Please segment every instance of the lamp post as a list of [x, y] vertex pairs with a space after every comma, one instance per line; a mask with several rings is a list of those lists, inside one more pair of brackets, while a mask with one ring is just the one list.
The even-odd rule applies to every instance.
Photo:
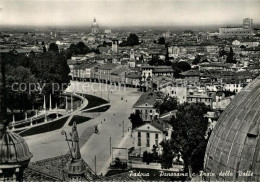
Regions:
[[123, 133], [123, 138], [124, 136], [124, 121], [122, 121], [122, 125]]

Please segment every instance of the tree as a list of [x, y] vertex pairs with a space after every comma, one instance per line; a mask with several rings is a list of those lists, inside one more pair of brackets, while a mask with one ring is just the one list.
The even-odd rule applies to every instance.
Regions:
[[48, 52], [51, 52], [58, 53], [59, 51], [58, 45], [54, 43], [51, 43], [49, 46]]
[[196, 55], [194, 60], [192, 62], [193, 65], [198, 65], [196, 64], [200, 63], [201, 59], [201, 55]]
[[158, 42], [158, 44], [163, 44], [161, 45], [165, 44], [165, 38], [163, 37], [159, 37]]
[[234, 58], [234, 53], [232, 47], [230, 47], [230, 52], [227, 54], [226, 63], [234, 63], [235, 64], [237, 62]]
[[169, 140], [164, 140], [159, 144], [161, 145], [163, 149], [161, 159], [161, 164], [163, 169], [168, 169], [172, 167], [173, 159], [175, 156], [175, 154], [174, 154]]
[[149, 163], [153, 162], [153, 154], [149, 152], [145, 151], [143, 153], [143, 162], [146, 162], [149, 166]]
[[127, 42], [129, 46], [139, 45], [139, 39], [137, 35], [136, 34], [132, 34], [132, 33], [128, 36], [127, 41]]
[[121, 46], [133, 46], [141, 44], [139, 43], [139, 39], [137, 35], [133, 33], [131, 33], [127, 38], [127, 40], [122, 42], [120, 45]]
[[141, 117], [140, 116], [140, 112], [138, 109], [136, 112], [131, 114], [129, 118], [132, 124], [132, 129], [136, 128], [137, 127], [143, 125], [141, 124], [145, 124], [144, 123]]
[[149, 65], [153, 66], [164, 65], [164, 61], [161, 59], [160, 59], [158, 55], [155, 55], [151, 57], [153, 58], [149, 61], [148, 62]]
[[181, 62], [177, 62], [172, 64], [172, 67], [175, 72], [175, 77], [179, 77], [179, 74], [182, 72], [190, 70], [191, 68], [190, 64], [186, 62], [182, 61]]
[[68, 55], [71, 56], [74, 54], [86, 54], [92, 52], [94, 52], [90, 50], [89, 47], [87, 47], [83, 42], [79, 42], [76, 44], [71, 44], [69, 48], [67, 50]]
[[21, 114], [24, 111], [32, 108], [32, 105], [35, 101], [35, 97], [36, 87], [31, 84], [37, 83], [37, 81], [35, 77], [28, 68], [26, 68], [22, 66], [17, 66], [19, 67], [10, 67], [8, 68], [7, 77], [7, 86], [8, 90], [7, 99], [8, 100], [7, 105], [9, 109], [10, 109], [12, 113], [14, 109], [19, 109]]
[[168, 96], [164, 98], [163, 102], [159, 102], [159, 101], [156, 102], [154, 107], [159, 110], [160, 114], [160, 115], [171, 111], [177, 109], [177, 107], [178, 103], [176, 98], [174, 97], [172, 97]]
[[225, 48], [220, 48], [219, 53], [219, 57], [222, 57], [228, 54], [227, 53], [224, 49]]
[[[211, 109], [203, 103], [185, 103], [180, 105], [179, 105], [177, 110], [176, 119], [174, 116], [171, 120], [171, 125], [173, 126], [172, 137], [171, 135], [170, 146], [172, 147], [172, 151], [176, 154], [180, 153], [183, 160], [184, 160], [185, 170], [191, 176], [192, 172], [196, 173], [203, 169], [203, 161], [207, 143], [207, 139], [205, 136], [208, 128], [207, 119], [203, 116]], [[167, 147], [169, 146], [164, 146]]]
[[47, 51], [45, 44], [43, 47], [43, 53], [46, 53]]

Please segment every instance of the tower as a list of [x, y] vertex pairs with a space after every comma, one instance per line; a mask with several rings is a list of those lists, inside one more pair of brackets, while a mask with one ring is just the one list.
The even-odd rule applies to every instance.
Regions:
[[117, 39], [113, 39], [112, 42], [112, 50], [114, 53], [118, 53], [118, 40]]
[[134, 49], [131, 49], [130, 52], [130, 60], [135, 60], [135, 53]]
[[243, 28], [248, 29], [252, 28], [253, 24], [253, 19], [248, 18], [244, 18], [243, 21]]
[[94, 34], [95, 34], [99, 33], [99, 26], [97, 22], [96, 21], [96, 17], [95, 19], [94, 17], [93, 22], [91, 26], [93, 35]]

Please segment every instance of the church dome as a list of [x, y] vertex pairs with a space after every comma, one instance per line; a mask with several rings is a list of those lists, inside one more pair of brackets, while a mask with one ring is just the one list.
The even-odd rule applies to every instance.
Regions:
[[23, 165], [24, 164], [28, 164], [33, 155], [32, 154], [29, 150], [28, 146], [25, 140], [19, 135], [8, 130], [4, 124], [0, 123], [0, 165], [9, 164], [15, 164], [13, 165], [19, 164]]
[[91, 26], [93, 28], [99, 28], [98, 22], [97, 24], [95, 17]]
[[226, 180], [231, 181], [260, 181], [260, 108], [260, 76], [245, 87], [233, 100], [222, 114], [213, 130], [208, 143], [204, 160], [204, 168], [205, 180], [210, 181], [222, 181]]

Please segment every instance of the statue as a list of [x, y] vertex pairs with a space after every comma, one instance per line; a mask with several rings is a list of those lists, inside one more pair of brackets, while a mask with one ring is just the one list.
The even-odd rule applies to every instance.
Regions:
[[[79, 137], [78, 135], [76, 122], [73, 123], [72, 132], [70, 134], [71, 138], [67, 138], [67, 135], [65, 131], [64, 130], [60, 133], [63, 135], [65, 135], [66, 139], [66, 140], [68, 143], [68, 145], [70, 150], [71, 156], [73, 160], [76, 159], [80, 159], [81, 157], [79, 143]], [[71, 142], [71, 146], [69, 143], [69, 142]]]

